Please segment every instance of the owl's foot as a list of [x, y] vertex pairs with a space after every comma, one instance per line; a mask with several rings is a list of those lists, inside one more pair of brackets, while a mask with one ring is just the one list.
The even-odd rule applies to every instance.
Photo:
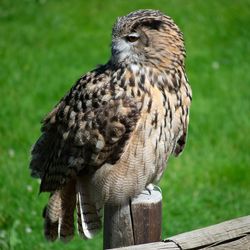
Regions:
[[145, 191], [147, 191], [149, 195], [151, 195], [153, 190], [160, 191], [161, 194], [162, 192], [160, 187], [155, 185], [151, 183], [146, 186]]
[[151, 183], [146, 186], [146, 192], [147, 190], [150, 196], [151, 194], [151, 193], [154, 189], [154, 184]]

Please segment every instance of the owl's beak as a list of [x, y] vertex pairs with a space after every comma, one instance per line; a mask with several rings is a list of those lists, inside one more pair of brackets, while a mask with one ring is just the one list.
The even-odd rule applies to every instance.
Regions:
[[123, 61], [128, 57], [130, 56], [131, 52], [131, 47], [129, 43], [127, 42], [122, 38], [114, 38], [112, 42], [112, 58], [119, 62]]

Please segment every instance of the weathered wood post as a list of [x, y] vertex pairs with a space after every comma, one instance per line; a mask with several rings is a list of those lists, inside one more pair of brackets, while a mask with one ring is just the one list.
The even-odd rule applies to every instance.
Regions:
[[160, 189], [156, 185], [153, 190], [149, 191], [145, 190], [139, 195], [133, 199], [129, 203], [122, 206], [113, 206], [109, 205], [105, 206], [104, 213], [104, 234], [103, 245], [104, 249], [108, 249], [153, 242], [161, 241], [162, 210], [162, 195]]

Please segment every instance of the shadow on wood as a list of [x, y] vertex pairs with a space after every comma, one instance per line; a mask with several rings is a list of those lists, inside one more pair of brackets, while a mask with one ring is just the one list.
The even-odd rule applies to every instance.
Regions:
[[153, 190], [149, 191], [145, 190], [140, 195], [136, 197], [130, 202], [121, 206], [113, 206], [109, 205], [105, 206], [104, 215], [104, 249], [108, 249], [152, 242], [156, 242], [161, 240], [161, 226], [162, 216], [161, 212], [162, 208], [162, 197], [161, 192], [159, 188], [155, 186]]

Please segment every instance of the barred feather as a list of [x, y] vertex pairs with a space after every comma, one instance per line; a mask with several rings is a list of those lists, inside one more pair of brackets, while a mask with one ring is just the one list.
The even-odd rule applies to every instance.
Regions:
[[98, 208], [97, 204], [91, 199], [88, 182], [87, 183], [87, 178], [81, 177], [83, 178], [78, 178], [77, 185], [76, 184], [77, 196], [77, 204], [78, 226], [78, 233], [84, 238], [88, 239], [92, 239], [96, 233], [98, 233], [101, 228], [101, 223], [100, 208]]
[[54, 241], [55, 240], [58, 238], [58, 230], [60, 222], [61, 212], [61, 200], [60, 191], [57, 191], [53, 193], [49, 199], [49, 201], [47, 205], [44, 210], [44, 216], [43, 214], [44, 220], [44, 234], [46, 239], [50, 241]]
[[75, 180], [71, 180], [60, 192], [61, 196], [61, 202], [62, 200], [61, 206], [62, 210], [61, 214], [61, 218], [59, 230], [59, 237], [61, 240], [66, 242], [72, 239], [74, 235], [74, 212], [76, 205], [76, 201]]
[[73, 237], [74, 233], [74, 212], [76, 205], [75, 185], [75, 181], [73, 180], [67, 184], [64, 188], [59, 191], [54, 192], [49, 199], [48, 205], [45, 207], [44, 216], [44, 233], [47, 240], [53, 241], [59, 238], [63, 241], [67, 242]]

